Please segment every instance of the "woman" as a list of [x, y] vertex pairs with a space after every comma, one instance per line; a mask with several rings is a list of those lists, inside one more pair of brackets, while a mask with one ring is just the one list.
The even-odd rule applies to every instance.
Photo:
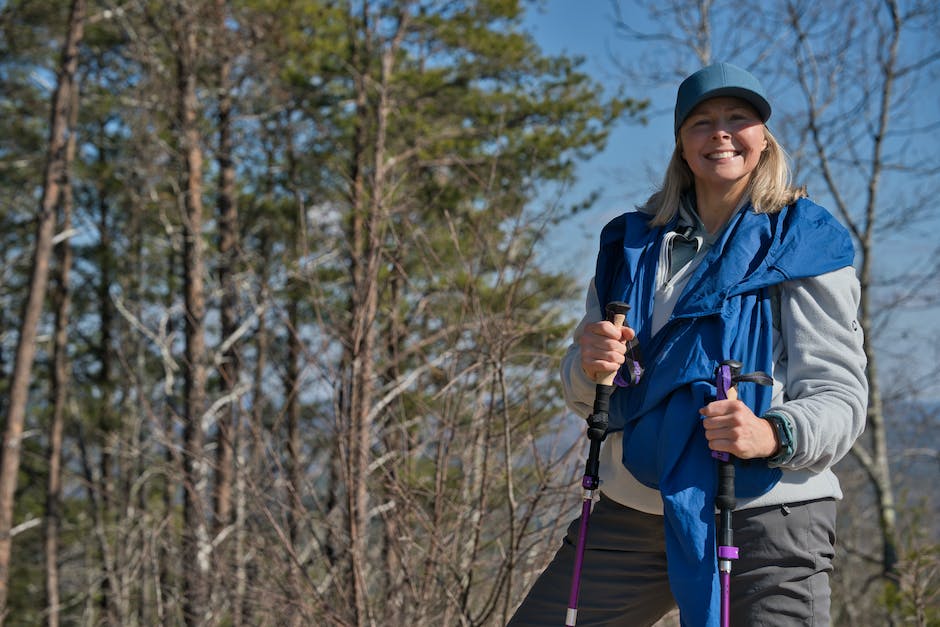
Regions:
[[[678, 604], [683, 625], [717, 625], [719, 616], [714, 507], [717, 479], [711, 451], [730, 453], [737, 461], [734, 537], [740, 551], [731, 579], [731, 625], [828, 625], [836, 500], [843, 496], [831, 466], [847, 453], [864, 427], [867, 392], [862, 336], [856, 318], [859, 296], [851, 238], [826, 210], [805, 198], [802, 190], [792, 186], [784, 152], [765, 125], [772, 109], [758, 80], [741, 68], [721, 62], [696, 72], [680, 84], [675, 110], [675, 149], [661, 187], [643, 206], [612, 221], [603, 230], [595, 275], [588, 289], [585, 314], [561, 368], [568, 407], [584, 417], [590, 414], [596, 381], [619, 368], [622, 385], [611, 399], [610, 432], [602, 448], [600, 497], [591, 516], [583, 567], [578, 625], [650, 625]], [[565, 611], [578, 530], [574, 520], [564, 543], [509, 623], [514, 626], [560, 624]], [[746, 371], [764, 371], [772, 376], [773, 388], [742, 383], [738, 399], [715, 401], [714, 370], [726, 358], [742, 362]], [[602, 320], [603, 304], [620, 299], [632, 306], [622, 329]], [[640, 351], [645, 372], [633, 377]]]

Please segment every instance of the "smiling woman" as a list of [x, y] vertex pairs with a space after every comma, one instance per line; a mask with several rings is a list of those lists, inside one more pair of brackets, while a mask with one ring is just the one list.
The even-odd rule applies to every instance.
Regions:
[[[586, 552], [575, 557], [581, 533], [580, 519], [571, 523], [566, 539], [511, 621], [512, 626], [552, 624], [565, 612], [563, 593], [576, 563], [583, 590], [574, 615], [586, 624], [651, 625], [677, 604], [683, 626], [829, 624], [829, 578], [835, 526], [835, 500], [843, 496], [831, 466], [847, 453], [864, 426], [867, 386], [862, 338], [856, 319], [860, 288], [852, 266], [854, 251], [849, 233], [823, 208], [805, 198], [802, 189], [791, 185], [784, 151], [764, 125], [772, 110], [756, 77], [725, 62], [701, 69], [679, 85], [675, 111], [675, 147], [661, 187], [642, 207], [612, 220], [602, 231], [594, 278], [588, 286], [585, 313], [562, 364], [561, 375], [568, 407], [582, 416], [590, 415], [597, 382], [617, 370], [624, 385], [609, 398], [609, 434], [600, 453], [600, 499], [591, 515]], [[772, 386], [745, 386], [734, 395], [717, 395], [716, 369], [730, 361], [771, 376]], [[617, 300], [631, 305], [622, 328], [602, 319], [603, 306]], [[719, 493], [715, 455], [720, 458], [738, 500]], [[641, 348], [645, 371], [635, 380], [627, 344]], [[741, 554], [730, 556], [726, 531], [732, 528]], [[722, 509], [722, 535], [719, 539], [714, 515], [716, 504]], [[736, 559], [735, 583], [727, 587], [730, 559]]]

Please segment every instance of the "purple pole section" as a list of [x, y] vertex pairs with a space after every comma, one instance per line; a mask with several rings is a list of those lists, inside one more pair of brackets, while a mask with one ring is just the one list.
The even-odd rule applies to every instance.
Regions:
[[[732, 384], [731, 368], [726, 365], [721, 365], [719, 368], [719, 383], [716, 394], [717, 400], [727, 400], [727, 390], [731, 388]], [[711, 456], [716, 459], [725, 462], [730, 462], [730, 454], [726, 452], [712, 451]]]
[[726, 572], [722, 572], [718, 575], [720, 576], [721, 598], [721, 627], [730, 627], [730, 618], [729, 614], [730, 602], [730, 573]]
[[[565, 623], [566, 627], [575, 627], [576, 621], [582, 569], [589, 519], [591, 511], [591, 506], [593, 498], [593, 490], [585, 496], [582, 506], [582, 512], [579, 529], [578, 542], [574, 566], [574, 573], [569, 598], [568, 610]], [[584, 481], [590, 479], [585, 476]]]
[[731, 372], [730, 366], [722, 365], [720, 368], [721, 385], [717, 388], [717, 396], [718, 400], [727, 400], [727, 391], [732, 387]]

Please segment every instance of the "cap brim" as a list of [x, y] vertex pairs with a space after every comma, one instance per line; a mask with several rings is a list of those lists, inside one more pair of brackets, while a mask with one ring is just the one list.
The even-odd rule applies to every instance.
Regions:
[[706, 100], [718, 97], [735, 97], [743, 100], [749, 103], [758, 113], [762, 122], [766, 122], [769, 118], [771, 113], [771, 108], [769, 103], [763, 96], [749, 89], [738, 87], [721, 87], [709, 91], [702, 94], [686, 113], [686, 117], [693, 111], [696, 106]]

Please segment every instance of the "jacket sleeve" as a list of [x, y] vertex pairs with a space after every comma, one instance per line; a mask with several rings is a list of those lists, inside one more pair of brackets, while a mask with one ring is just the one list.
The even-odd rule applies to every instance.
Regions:
[[783, 368], [784, 376], [784, 401], [767, 411], [784, 417], [792, 428], [794, 443], [793, 456], [780, 460], [778, 466], [787, 469], [807, 469], [814, 472], [821, 472], [838, 462], [850, 449], [865, 427], [868, 388], [862, 330], [857, 320], [860, 290], [854, 268], [847, 267], [823, 275], [785, 282], [780, 289], [780, 331], [785, 349], [785, 358], [777, 362], [775, 368]]
[[578, 341], [586, 325], [602, 320], [593, 278], [588, 287], [585, 306], [585, 314], [576, 328], [574, 333], [573, 340], [561, 362], [561, 376], [564, 396], [568, 407], [575, 413], [582, 417], [586, 417], [592, 412], [596, 386], [595, 382], [590, 379], [581, 367], [580, 347]]

